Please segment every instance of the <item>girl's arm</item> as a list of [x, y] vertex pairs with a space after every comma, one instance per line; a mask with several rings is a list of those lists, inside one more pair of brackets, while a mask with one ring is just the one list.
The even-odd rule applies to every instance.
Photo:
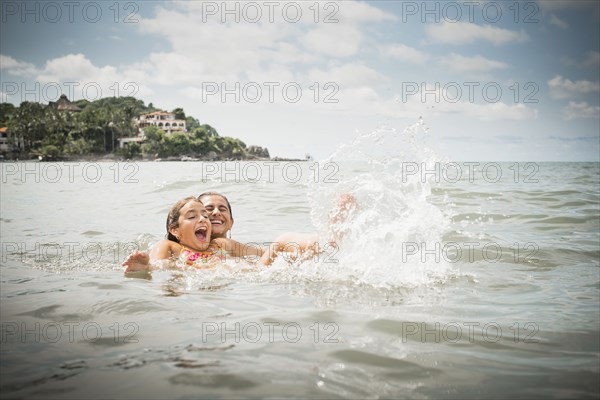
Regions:
[[217, 238], [213, 240], [220, 248], [224, 250], [230, 255], [234, 257], [255, 256], [262, 256], [264, 251], [262, 248], [253, 246], [247, 244], [243, 244], [232, 239], [224, 238]]
[[175, 247], [177, 246], [181, 247], [178, 244], [169, 240], [163, 239], [154, 245], [151, 249], [149, 255], [150, 263], [155, 263], [156, 261], [165, 260], [171, 258], [175, 252]]
[[[264, 252], [259, 261], [264, 265], [270, 265], [280, 252], [287, 252], [290, 259], [296, 259], [299, 257], [304, 257], [319, 253], [318, 243], [319, 239], [318, 234], [305, 234], [289, 232], [279, 236]], [[330, 219], [329, 236], [327, 242], [329, 246], [337, 247], [337, 240], [341, 239], [345, 233], [347, 221], [355, 216], [355, 211], [359, 209], [358, 203], [355, 197], [348, 193], [343, 193], [338, 199], [337, 205], [330, 214]]]
[[146, 272], [150, 270], [150, 263], [149, 265], [150, 258], [148, 253], [137, 251], [135, 251], [130, 254], [122, 264], [126, 268], [124, 272], [125, 274], [137, 272]]
[[288, 232], [281, 235], [265, 250], [259, 261], [262, 265], [270, 265], [274, 260], [279, 252], [287, 252], [291, 258], [295, 259], [301, 256], [311, 255], [318, 252], [318, 234], [305, 234], [292, 232]]
[[173, 254], [175, 249], [173, 247], [174, 243], [168, 240], [161, 240], [152, 247], [149, 253], [137, 251], [133, 251], [122, 264], [122, 265], [126, 267], [125, 274], [143, 271], [148, 272], [156, 268], [155, 262], [170, 258]]

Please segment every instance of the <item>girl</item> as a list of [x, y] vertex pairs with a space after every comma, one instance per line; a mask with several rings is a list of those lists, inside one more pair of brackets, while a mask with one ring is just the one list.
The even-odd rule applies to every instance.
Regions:
[[235, 256], [260, 255], [255, 248], [243, 245], [231, 239], [221, 237], [211, 240], [212, 229], [208, 211], [197, 197], [186, 197], [175, 204], [169, 212], [166, 223], [167, 239], [160, 241], [154, 245], [149, 253], [135, 251], [121, 264], [126, 267], [125, 273], [141, 271], [149, 271], [156, 268], [157, 261], [161, 260], [176, 259], [183, 264], [199, 268], [212, 267], [217, 263], [225, 260], [227, 255]]

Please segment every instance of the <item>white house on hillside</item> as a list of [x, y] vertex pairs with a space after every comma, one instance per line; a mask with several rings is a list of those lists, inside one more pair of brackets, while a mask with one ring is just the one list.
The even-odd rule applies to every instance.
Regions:
[[175, 119], [175, 115], [173, 113], [158, 111], [148, 114], [142, 115], [138, 118], [134, 120], [138, 128], [143, 131], [144, 127], [152, 125], [156, 126], [164, 131], [168, 134], [175, 132], [185, 132], [186, 128], [185, 121]]
[[134, 119], [134, 123], [138, 130], [138, 135], [134, 137], [125, 137], [119, 139], [119, 148], [122, 148], [125, 144], [133, 142], [143, 142], [145, 139], [144, 128], [150, 126], [155, 126], [164, 131], [169, 135], [176, 132], [186, 132], [186, 125], [185, 120], [181, 120], [175, 119], [175, 114], [167, 112], [158, 111], [151, 113], [142, 115], [139, 117]]

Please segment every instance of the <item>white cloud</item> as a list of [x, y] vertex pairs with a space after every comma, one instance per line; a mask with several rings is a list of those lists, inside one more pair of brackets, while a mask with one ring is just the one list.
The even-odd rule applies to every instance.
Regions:
[[570, 101], [567, 106], [562, 109], [564, 119], [569, 120], [577, 118], [600, 118], [600, 106], [595, 106], [591, 105], [586, 102], [582, 102], [578, 103]]
[[380, 98], [376, 91], [370, 87], [365, 86], [343, 89], [335, 96], [340, 99], [339, 103], [340, 107], [346, 109], [349, 113], [353, 113], [362, 107], [367, 104], [377, 104], [380, 100]]
[[[263, 71], [288, 65], [288, 70], [297, 70], [297, 63], [324, 62], [331, 58], [343, 58], [357, 55], [362, 45], [364, 24], [372, 22], [394, 21], [396, 17], [366, 3], [352, 2], [290, 2], [286, 3], [272, 2], [270, 7], [260, 2], [176, 2], [156, 7], [154, 17], [141, 20], [139, 26], [142, 33], [151, 33], [164, 37], [170, 42], [173, 52], [184, 55], [194, 63], [199, 73], [253, 80]], [[301, 8], [301, 19], [296, 23], [288, 22], [290, 17], [296, 15], [297, 7]], [[325, 23], [326, 18], [337, 22]]]
[[576, 61], [571, 58], [563, 56], [563, 57], [560, 58], [560, 60], [563, 64], [564, 65], [568, 67], [572, 67], [577, 66], [577, 65]]
[[583, 62], [583, 67], [596, 67], [600, 66], [600, 52], [596, 51], [590, 51], [586, 53], [586, 57]]
[[472, 117], [477, 118], [483, 121], [514, 120], [522, 120], [537, 119], [537, 110], [530, 108], [521, 103], [512, 105], [501, 102], [486, 104], [478, 104], [463, 102], [457, 104], [456, 108], [466, 115]]
[[[185, 57], [186, 61], [195, 65], [190, 71], [195, 71], [200, 75], [222, 76], [227, 79], [239, 80], [243, 77], [265, 68], [265, 64], [275, 61], [279, 64], [294, 63], [300, 62], [304, 59], [310, 59], [310, 56], [296, 50], [300, 47], [294, 43], [301, 32], [300, 26], [289, 23], [268, 23], [268, 15], [263, 16], [266, 22], [250, 23], [220, 23], [221, 18], [217, 15], [204, 20], [200, 2], [175, 3], [182, 8], [167, 9], [163, 7], [157, 7], [155, 18], [141, 20], [139, 26], [142, 33], [152, 33], [166, 38], [171, 45], [171, 52]], [[280, 42], [290, 43], [294, 48], [278, 46]], [[166, 63], [159, 57], [154, 57], [150, 62]], [[170, 65], [162, 65], [162, 69], [167, 72]], [[215, 3], [219, 8], [221, 3]]]
[[[264, 7], [261, 21], [254, 23], [221, 23], [222, 15], [207, 16], [202, 14], [206, 6], [199, 2], [175, 2], [155, 7], [154, 17], [141, 19], [137, 26], [143, 34], [159, 35], [171, 45], [169, 49], [150, 53], [143, 59], [128, 65], [114, 66], [108, 65], [102, 66], [94, 65], [84, 54], [70, 54], [50, 60], [38, 71], [32, 64], [20, 63], [9, 57], [3, 58], [3, 62], [13, 73], [26, 70], [40, 82], [78, 82], [80, 87], [90, 83], [100, 84], [103, 94], [112, 93], [109, 87], [117, 81], [122, 88], [124, 82], [134, 82], [139, 88], [138, 96], [155, 92], [180, 93], [192, 98], [197, 98], [205, 83], [225, 84], [227, 89], [236, 88], [235, 84], [274, 82], [284, 85], [289, 82], [299, 83], [305, 88], [317, 80], [322, 85], [330, 80], [350, 88], [358, 88], [385, 81], [386, 77], [359, 63], [333, 67], [329, 72], [326, 63], [333, 57], [347, 57], [359, 53], [363, 39], [362, 24], [375, 21], [394, 21], [395, 17], [365, 3], [331, 3], [336, 7], [328, 7], [327, 2], [319, 3], [321, 20], [327, 15], [338, 18], [339, 22], [334, 24], [314, 23], [311, 7], [314, 3], [299, 3], [303, 10], [303, 19], [297, 24], [285, 22], [281, 17], [281, 3], [279, 7], [279, 18], [275, 13], [275, 23], [270, 23]], [[307, 66], [311, 72], [304, 72], [302, 66]], [[222, 8], [224, 3], [214, 3], [217, 7]], [[241, 9], [247, 3], [240, 3]]]
[[600, 67], [600, 52], [596, 51], [587, 51], [584, 59], [579, 61], [580, 62], [576, 61], [571, 58], [567, 57], [561, 57], [561, 61], [564, 65], [569, 67], [584, 68], [596, 68]]
[[3, 55], [0, 54], [0, 70], [2, 70], [9, 75], [26, 77], [27, 76], [31, 76], [35, 74], [37, 70], [33, 64], [17, 60], [9, 56]]
[[568, 23], [558, 18], [556, 15], [553, 14], [550, 16], [549, 23], [558, 27], [564, 30], [568, 28]]
[[77, 54], [71, 54], [53, 59], [47, 61], [45, 67], [39, 72], [38, 79], [43, 82], [56, 82], [74, 80], [101, 81], [106, 80], [115, 80], [118, 76], [116, 68], [111, 66], [97, 67], [88, 59], [82, 53]]
[[559, 75], [557, 75], [547, 82], [550, 89], [552, 97], [558, 99], [562, 99], [572, 97], [578, 94], [589, 93], [600, 91], [600, 84], [598, 81], [594, 82], [586, 80], [573, 81], [566, 79]]
[[484, 40], [492, 43], [495, 45], [501, 45], [513, 42], [524, 42], [530, 39], [524, 31], [518, 32], [486, 25], [484, 26], [466, 22], [459, 22], [455, 23], [445, 22], [438, 24], [430, 24], [426, 26], [426, 32], [431, 41], [438, 43], [443, 43], [459, 45], [472, 43], [478, 40]]
[[369, 86], [360, 86], [348, 89], [341, 87], [339, 92], [336, 96], [340, 101], [335, 107], [335, 111], [343, 115], [384, 118], [415, 118], [422, 114], [430, 117], [455, 116], [463, 116], [468, 119], [483, 121], [531, 120], [537, 118], [537, 110], [523, 104], [508, 104], [501, 101], [477, 103], [469, 99], [469, 95], [464, 89], [460, 95], [454, 92], [450, 93], [451, 89], [446, 90], [438, 85], [426, 83], [423, 87], [419, 87], [416, 93], [410, 93], [398, 94], [390, 98], [382, 96]]
[[440, 59], [440, 64], [448, 68], [457, 72], [487, 72], [496, 69], [504, 69], [508, 67], [507, 64], [499, 61], [488, 59], [480, 55], [469, 57], [454, 53], [451, 53], [450, 55]]
[[[501, 101], [493, 103], [476, 103], [467, 99], [468, 94], [464, 93], [458, 99], [456, 93], [450, 94], [432, 84], [427, 84], [422, 89], [426, 90], [425, 95], [419, 92], [412, 95], [397, 95], [392, 99], [382, 99], [375, 95], [368, 97], [366, 91], [360, 96], [352, 99], [340, 98], [340, 106], [350, 106], [348, 113], [370, 116], [375, 115], [394, 118], [414, 118], [420, 115], [426, 115], [430, 117], [437, 117], [451, 115], [457, 115], [476, 120], [483, 121], [528, 120], [537, 118], [537, 110], [529, 107], [524, 104], [508, 104]], [[448, 101], [451, 99], [457, 99], [455, 102]], [[437, 96], [432, 94], [438, 92]]]
[[135, 96], [142, 97], [153, 93], [152, 89], [146, 83], [151, 80], [152, 74], [145, 75], [138, 70], [129, 68], [120, 69], [109, 65], [102, 67], [95, 66], [91, 61], [82, 54], [69, 54], [64, 56], [48, 60], [43, 68], [37, 71], [35, 80], [43, 84], [55, 84], [62, 88], [64, 93], [75, 99], [85, 98], [91, 100], [98, 98], [112, 96]]
[[[204, 5], [198, 2], [175, 2], [157, 6], [151, 18], [140, 19], [138, 26], [142, 34], [158, 34], [171, 45], [167, 49], [150, 53], [143, 59], [127, 65], [95, 65], [83, 54], [70, 54], [48, 60], [43, 68], [36, 70], [33, 64], [20, 63], [9, 57], [2, 58], [7, 70], [15, 73], [26, 70], [40, 82], [77, 82], [80, 88], [89, 83], [99, 84], [104, 96], [113, 93], [109, 88], [117, 82], [121, 88], [125, 82], [134, 82], [140, 89], [136, 94], [141, 97], [148, 93], [168, 91], [194, 98], [201, 94], [204, 83], [226, 84], [227, 89], [234, 88], [236, 83], [257, 82], [275, 82], [283, 85], [289, 82], [300, 83], [304, 89], [316, 81], [322, 86], [330, 81], [352, 88], [363, 97], [372, 96], [369, 85], [387, 81], [385, 77], [374, 70], [358, 63], [332, 67], [331, 58], [355, 56], [362, 48], [364, 23], [380, 21], [393, 21], [396, 17], [365, 3], [332, 3], [335, 7], [327, 7], [328, 2], [319, 3], [321, 20], [327, 15], [340, 19], [336, 24], [314, 23], [310, 8], [314, 3], [300, 3], [305, 17], [297, 25], [283, 21], [280, 14], [274, 23], [270, 23], [266, 14], [259, 23], [221, 23], [222, 15], [207, 19], [202, 13]], [[224, 3], [214, 3], [220, 8]], [[310, 72], [303, 69], [304, 64]]]
[[383, 46], [382, 45], [379, 49], [381, 53], [385, 56], [406, 62], [418, 64], [422, 64], [429, 59], [428, 55], [414, 48], [405, 45], [400, 43]]
[[[384, 12], [384, 11], [372, 6], [365, 2], [337, 2], [333, 3], [328, 1], [318, 2], [321, 9], [319, 20], [324, 21], [328, 15], [331, 18], [336, 18], [343, 23], [347, 22], [354, 23], [393, 21], [399, 20], [394, 14]], [[302, 3], [306, 8], [310, 8], [310, 12], [306, 10], [307, 14], [313, 17], [315, 8], [313, 2]], [[334, 10], [339, 6], [339, 13]], [[329, 5], [331, 3], [334, 5]]]
[[524, 120], [535, 119], [537, 116], [537, 111], [528, 107], [521, 103], [512, 105], [499, 101], [495, 103], [489, 103], [479, 104], [467, 101], [459, 101], [455, 103], [443, 102], [435, 104], [432, 108], [431, 114], [435, 115], [450, 114], [462, 115], [466, 117], [484, 121], [519, 120]]
[[311, 30], [301, 38], [301, 42], [306, 50], [329, 57], [335, 57], [339, 58], [352, 56], [358, 53], [363, 36], [360, 30], [356, 27], [347, 25], [347, 26], [333, 24], [329, 25], [324, 25]]
[[239, 1], [228, 5], [220, 2], [198, 1], [171, 1], [173, 5], [178, 7], [186, 13], [194, 14], [199, 17], [199, 21], [203, 23], [212, 22], [221, 22], [228, 23], [237, 21], [241, 23], [254, 21], [258, 23], [265, 22], [276, 23], [298, 20], [292, 24], [304, 24], [308, 25], [323, 24], [349, 23], [354, 24], [369, 22], [397, 21], [397, 17], [393, 13], [388, 13], [365, 2], [354, 1], [350, 2], [332, 2], [327, 0], [303, 2], [293, 1], [271, 2]]
[[374, 85], [378, 83], [384, 82], [388, 79], [378, 72], [366, 66], [359, 64], [346, 64], [341, 66], [325, 69], [327, 70], [314, 69], [309, 72], [309, 81], [322, 83], [333, 82], [337, 84], [342, 88], [354, 88], [364, 86]]

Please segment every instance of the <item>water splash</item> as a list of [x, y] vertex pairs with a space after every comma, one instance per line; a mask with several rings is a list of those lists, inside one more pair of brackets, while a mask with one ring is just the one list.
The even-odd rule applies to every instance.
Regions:
[[330, 229], [330, 210], [341, 193], [349, 193], [355, 197], [359, 206], [342, 228], [345, 233], [342, 239], [338, 240], [339, 250], [335, 255], [336, 262], [317, 261], [318, 268], [305, 267], [303, 271], [321, 279], [339, 281], [343, 280], [385, 288], [411, 287], [439, 282], [451, 276], [453, 272], [449, 264], [441, 257], [432, 256], [422, 257], [425, 249], [432, 250], [443, 246], [443, 236], [450, 228], [450, 218], [447, 211], [431, 201], [431, 177], [407, 173], [415, 168], [432, 170], [439, 157], [426, 146], [427, 126], [420, 120], [403, 131], [386, 128], [381, 128], [367, 134], [360, 135], [350, 144], [342, 146], [325, 161], [337, 163], [341, 171], [350, 171], [352, 176], [333, 184], [322, 182], [310, 185], [308, 193], [313, 223], [322, 237], [327, 237]]

